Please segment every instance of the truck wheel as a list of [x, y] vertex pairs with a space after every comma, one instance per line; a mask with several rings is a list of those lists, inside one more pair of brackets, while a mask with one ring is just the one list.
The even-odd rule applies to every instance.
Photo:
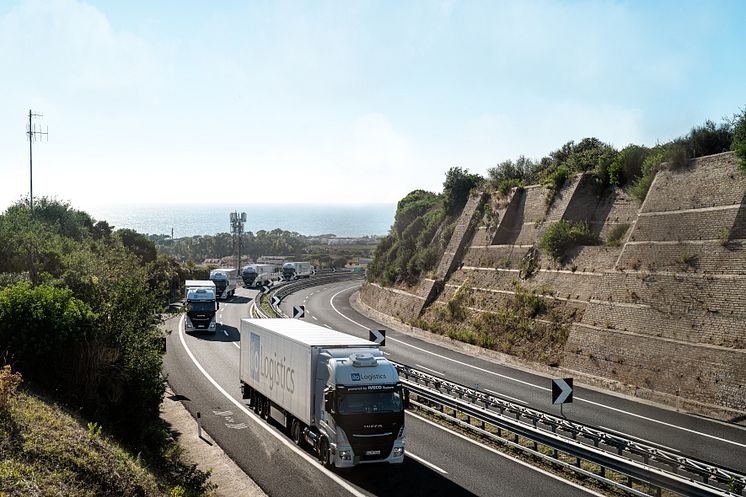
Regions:
[[291, 437], [294, 443], [300, 446], [302, 441], [301, 434], [301, 423], [295, 418], [293, 418], [291, 423], [290, 432]]
[[330, 456], [328, 440], [323, 436], [319, 445], [319, 459], [322, 465], [326, 468], [330, 468]]

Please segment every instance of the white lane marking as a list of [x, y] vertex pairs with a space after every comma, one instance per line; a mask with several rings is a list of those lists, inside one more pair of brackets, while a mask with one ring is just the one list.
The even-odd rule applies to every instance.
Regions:
[[649, 441], [639, 437], [625, 433], [615, 429], [599, 425], [599, 428], [606, 430], [613, 433], [617, 433], [631, 439], [645, 443], [654, 446], [664, 448], [664, 449], [678, 453], [681, 453], [681, 451], [656, 442]]
[[[617, 412], [672, 428], [722, 442], [746, 448], [746, 444], [741, 443], [691, 429], [617, 408], [596, 402], [575, 395], [574, 399], [578, 401], [583, 402]], [[532, 383], [476, 366], [439, 354], [432, 352], [397, 339], [392, 337], [387, 337], [387, 340], [403, 344], [420, 351], [457, 364], [464, 366], [489, 374], [545, 391], [549, 391], [550, 388], [540, 386]], [[330, 297], [330, 304], [334, 311], [341, 316], [351, 322], [365, 329], [369, 329], [369, 327], [361, 324], [341, 313], [332, 302], [338, 295], [360, 285], [356, 285], [341, 290]]]
[[498, 396], [507, 398], [513, 401], [526, 405], [528, 404], [527, 402], [517, 398], [498, 392], [488, 389], [485, 388], [484, 390], [488, 392]]
[[236, 346], [240, 351], [240, 345], [238, 343], [234, 342], [232, 342], [234, 346]]
[[524, 461], [509, 455], [468, 437], [462, 434], [448, 429], [430, 420], [416, 414], [406, 411], [407, 414], [433, 426], [445, 431], [451, 435], [461, 438], [484, 449], [538, 472], [550, 477], [561, 482], [579, 489], [597, 497], [604, 497], [603, 494], [598, 493], [591, 490], [571, 481], [566, 480], [554, 474], [530, 464]]
[[360, 492], [335, 474], [319, 465], [316, 460], [283, 436], [277, 433], [272, 429], [260, 418], [235, 399], [214, 380], [197, 360], [187, 345], [183, 335], [184, 315], [179, 325], [179, 338], [188, 355], [197, 368], [214, 387], [232, 403], [269, 433], [312, 465], [346, 490], [358, 497], [367, 497], [364, 493]]
[[406, 456], [415, 460], [445, 475], [449, 473], [448, 472], [434, 464], [429, 462], [426, 460], [416, 455], [411, 452], [405, 452]]
[[416, 366], [429, 371], [435, 373], [435, 374], [444, 375], [444, 373], [440, 371], [429, 368], [420, 364], [417, 364], [416, 362], [415, 366]]
[[311, 316], [313, 319], [318, 321], [318, 318], [315, 316]]

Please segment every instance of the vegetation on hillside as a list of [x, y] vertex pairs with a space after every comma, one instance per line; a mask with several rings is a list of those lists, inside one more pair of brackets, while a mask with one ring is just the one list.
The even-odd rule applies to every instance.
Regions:
[[159, 406], [165, 389], [162, 374], [162, 333], [159, 327], [162, 312], [171, 292], [177, 291], [182, 269], [171, 258], [157, 254], [153, 243], [132, 230], [114, 230], [104, 221], [97, 222], [84, 212], [73, 209], [69, 204], [43, 198], [36, 201], [33, 213], [23, 201], [11, 206], [0, 217], [0, 319], [0, 341], [1, 359], [21, 372], [30, 386], [73, 409], [89, 420], [98, 423], [128, 446], [137, 448], [147, 460], [159, 465], [169, 445], [164, 443], [163, 427], [159, 418]]
[[454, 228], [454, 223], [467, 200], [470, 191], [482, 182], [483, 178], [455, 166], [448, 171], [444, 184], [444, 192], [440, 194], [419, 190], [412, 191], [398, 203], [394, 223], [389, 233], [376, 248], [373, 262], [368, 267], [368, 280], [388, 286], [398, 283], [413, 284], [435, 267], [449, 241]]
[[[149, 466], [140, 456], [135, 456], [105, 433], [97, 422], [87, 422], [69, 413], [64, 409], [28, 392], [16, 392], [10, 387], [7, 402], [0, 405], [0, 495], [51, 495], [77, 496], [110, 495], [140, 497], [178, 495], [187, 496], [202, 495], [212, 487], [207, 483], [208, 474], [180, 462], [180, 450], [169, 434], [164, 441], [164, 456], [157, 466]], [[13, 375], [7, 366], [0, 373], [0, 391], [8, 388], [8, 379]]]
[[488, 170], [489, 185], [496, 191], [504, 195], [511, 188], [540, 183], [549, 190], [548, 202], [571, 176], [577, 173], [591, 173], [601, 189], [611, 186], [628, 188], [639, 201], [643, 201], [655, 175], [666, 162], [673, 168], [685, 165], [688, 159], [734, 150], [741, 160], [741, 168], [746, 174], [746, 109], [729, 118], [718, 124], [708, 120], [703, 124], [692, 128], [688, 134], [666, 143], [648, 147], [631, 144], [619, 150], [593, 137], [583, 139], [578, 142], [570, 141], [538, 161], [521, 156], [516, 160], [507, 160]]

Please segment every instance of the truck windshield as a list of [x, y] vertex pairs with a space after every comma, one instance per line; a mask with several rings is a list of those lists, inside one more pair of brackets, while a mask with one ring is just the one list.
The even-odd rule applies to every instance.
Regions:
[[189, 310], [198, 312], [213, 311], [215, 310], [215, 302], [190, 302], [189, 305]]
[[383, 392], [373, 392], [369, 391], [365, 392], [340, 394], [338, 401], [338, 405], [339, 413], [343, 415], [352, 414], [359, 414], [377, 412], [400, 412], [402, 409], [402, 404], [400, 392], [397, 388], [396, 390]]

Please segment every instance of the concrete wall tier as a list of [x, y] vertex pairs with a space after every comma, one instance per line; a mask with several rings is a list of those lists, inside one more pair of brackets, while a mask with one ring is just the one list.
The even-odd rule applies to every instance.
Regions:
[[738, 161], [733, 152], [728, 152], [691, 160], [686, 166], [679, 169], [662, 171], [657, 175], [642, 209], [643, 212], [661, 212], [743, 204], [746, 191], [746, 177], [738, 171]]
[[652, 271], [703, 273], [746, 274], [746, 248], [742, 242], [731, 242], [727, 247], [721, 245], [717, 242], [688, 242], [678, 243], [658, 242], [644, 243], [632, 242], [625, 246], [619, 261], [617, 269], [624, 270], [636, 270], [643, 269]]
[[630, 237], [630, 241], [674, 241], [697, 240], [725, 240], [739, 238], [746, 230], [746, 218], [740, 205], [704, 210], [667, 213], [660, 213], [640, 216], [636, 224], [636, 228]]
[[425, 303], [425, 298], [405, 291], [391, 288], [385, 288], [373, 283], [365, 283], [360, 290], [360, 298], [367, 305], [378, 311], [397, 318], [405, 322], [410, 322], [419, 316]]
[[538, 289], [542, 287], [551, 290], [552, 295], [563, 298], [587, 301], [591, 299], [599, 282], [601, 275], [588, 273], [573, 273], [569, 271], [562, 271], [540, 270], [527, 280], [520, 280], [518, 270], [489, 270], [464, 266], [453, 274], [448, 283], [459, 285], [469, 278], [470, 286], [514, 291], [513, 279], [517, 279], [523, 287], [530, 289]]
[[487, 246], [470, 247], [465, 255], [463, 259], [463, 264], [469, 266], [486, 267], [499, 268], [517, 268], [521, 260], [528, 251], [531, 245], [526, 246], [512, 245], [493, 245]]
[[571, 329], [563, 359], [563, 366], [597, 376], [709, 404], [714, 404], [746, 412], [746, 353], [742, 350], [727, 349], [660, 339], [637, 334], [623, 333], [613, 330], [606, 330], [575, 324]]

